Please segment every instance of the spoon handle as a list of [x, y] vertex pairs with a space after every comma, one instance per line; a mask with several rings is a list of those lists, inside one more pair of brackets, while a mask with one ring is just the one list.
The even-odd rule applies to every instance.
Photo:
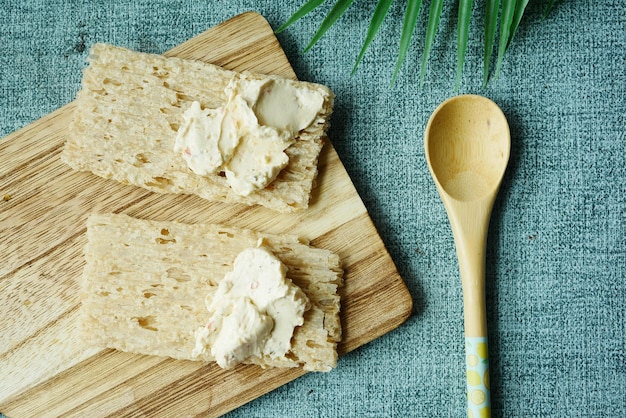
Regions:
[[484, 258], [475, 260], [479, 272], [474, 271], [474, 277], [468, 277], [468, 272], [460, 258], [464, 297], [465, 338], [468, 418], [486, 418], [491, 416], [489, 368], [486, 317], [486, 310], [484, 292]]
[[469, 204], [465, 203], [457, 203], [463, 206], [463, 210], [450, 211], [450, 219], [456, 247], [463, 293], [465, 339], [466, 363], [468, 416], [477, 418], [490, 417], [490, 390], [485, 292], [485, 262], [487, 233], [492, 199]]
[[468, 272], [463, 267], [463, 262], [459, 260], [461, 265], [461, 276], [463, 283], [464, 314], [465, 328], [465, 363], [467, 374], [467, 401], [468, 417], [482, 418], [491, 417], [491, 394], [489, 388], [489, 354], [487, 346], [487, 326], [484, 291], [484, 261], [474, 260], [480, 265], [478, 276], [467, 277]]
[[[487, 418], [491, 416], [489, 367], [487, 330], [486, 325], [486, 312], [484, 293], [484, 267], [482, 277], [476, 278], [468, 284], [468, 278], [464, 276], [463, 268], [461, 275], [463, 277], [464, 297], [465, 337], [466, 365], [468, 418]], [[480, 264], [484, 266], [484, 261]]]

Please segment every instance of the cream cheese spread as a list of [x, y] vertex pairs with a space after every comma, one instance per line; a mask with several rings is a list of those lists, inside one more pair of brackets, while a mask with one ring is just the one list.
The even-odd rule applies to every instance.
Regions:
[[266, 186], [274, 180], [290, 160], [284, 150], [294, 143], [299, 132], [314, 123], [324, 103], [324, 96], [320, 91], [298, 86], [291, 80], [271, 77], [259, 80], [242, 75], [233, 77], [225, 89], [227, 100], [224, 105], [216, 109], [202, 109], [199, 102], [194, 101], [185, 113], [175, 141], [174, 151], [182, 154], [190, 169], [201, 176], [224, 171], [228, 182], [235, 193], [245, 196]]
[[220, 122], [223, 117], [223, 112], [220, 108], [213, 111], [201, 109], [199, 102], [193, 101], [191, 106], [183, 115], [184, 122], [179, 129], [176, 140], [174, 150], [176, 152], [182, 152], [183, 157], [191, 170], [200, 175], [205, 175], [213, 173], [224, 163], [222, 153], [218, 147], [218, 142], [220, 131]]
[[304, 312], [310, 308], [308, 299], [304, 292], [286, 277], [287, 268], [266, 247], [247, 248], [236, 257], [232, 271], [227, 273], [214, 292], [207, 295], [206, 304], [211, 317], [206, 326], [197, 330], [195, 334], [196, 344], [191, 356], [196, 357], [204, 355], [209, 351], [220, 367], [231, 368], [248, 359], [269, 356], [273, 358], [284, 356], [291, 348], [291, 340], [295, 327], [303, 324]]

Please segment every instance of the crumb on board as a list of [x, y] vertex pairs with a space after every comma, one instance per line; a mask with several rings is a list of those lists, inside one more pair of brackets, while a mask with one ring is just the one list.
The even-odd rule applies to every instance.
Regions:
[[12, 198], [10, 194], [5, 194], [3, 197], [3, 201], [8, 202]]

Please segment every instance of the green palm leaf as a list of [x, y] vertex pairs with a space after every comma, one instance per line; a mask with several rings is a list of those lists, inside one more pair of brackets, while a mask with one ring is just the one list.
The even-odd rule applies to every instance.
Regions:
[[542, 18], [544, 19], [547, 17], [551, 10], [554, 5], [555, 1], [556, 0], [549, 0], [546, 10]]
[[281, 32], [291, 25], [322, 4], [326, 0], [309, 0], [299, 9], [282, 25], [274, 32], [278, 33]]
[[495, 76], [494, 78], [497, 79], [500, 71], [503, 58], [507, 48], [510, 31], [516, 6], [516, 0], [503, 0], [500, 22], [499, 42]]
[[405, 14], [401, 36], [398, 57], [391, 84], [393, 85], [397, 78], [400, 69], [405, 59], [416, 24], [419, 11], [421, 7], [422, 0], [408, 0], [407, 7]]
[[351, 73], [352, 76], [354, 74], [368, 47], [375, 37], [381, 26], [384, 20], [393, 1], [394, 0], [379, 0], [371, 21], [366, 38]]
[[[504, 56], [510, 45], [519, 26], [529, 0], [485, 0], [484, 56], [483, 69], [483, 88], [487, 86], [492, 55], [494, 47], [498, 23], [499, 23], [499, 35], [495, 74], [494, 78], [498, 79]], [[457, 43], [457, 57], [456, 90], [459, 89], [466, 53], [473, 0], [459, 0]], [[400, 41], [397, 61], [391, 84], [394, 84], [404, 61], [414, 32], [422, 2], [422, 0], [407, 0], [407, 4]], [[438, 27], [443, 6], [443, 0], [431, 0], [420, 72], [420, 85], [423, 85], [425, 72]], [[366, 51], [378, 32], [387, 15], [393, 0], [378, 0], [366, 37], [351, 73], [354, 74]], [[323, 21], [304, 51], [311, 49], [337, 21], [352, 4], [354, 0], [338, 0]], [[275, 31], [279, 33], [321, 5], [326, 0], [307, 0], [288, 20]], [[547, 18], [557, 0], [546, 0], [548, 5], [542, 18]], [[498, 11], [503, 6], [498, 20]]]
[[515, 10], [508, 40], [507, 41], [507, 49], [508, 49], [516, 32], [524, 12], [529, 0], [517, 0]]
[[458, 19], [458, 30], [457, 53], [457, 58], [456, 89], [458, 91], [460, 84], [466, 51], [469, 31], [469, 27], [471, 15], [471, 11], [473, 2], [472, 0], [460, 0], [459, 4]]
[[304, 50], [304, 53], [311, 49], [314, 44], [326, 33], [351, 5], [354, 0], [338, 0], [334, 6], [324, 20], [308, 45]]
[[485, 7], [485, 19], [484, 42], [484, 51], [483, 74], [483, 88], [486, 87], [488, 79], [491, 60], [497, 25], [498, 11], [500, 4], [500, 0], [487, 0]]
[[420, 85], [423, 85], [426, 66], [434, 40], [435, 35], [439, 22], [443, 4], [443, 0], [432, 0], [430, 8], [429, 16], [427, 25], [425, 45], [422, 57], [422, 61], [420, 75]]

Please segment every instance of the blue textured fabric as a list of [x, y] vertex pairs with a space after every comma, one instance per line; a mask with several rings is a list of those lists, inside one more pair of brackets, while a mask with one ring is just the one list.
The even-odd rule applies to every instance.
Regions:
[[[460, 93], [482, 93], [498, 103], [509, 119], [512, 138], [511, 160], [492, 217], [487, 256], [487, 282], [493, 413], [505, 417], [626, 417], [626, 125], [626, 12], [623, 0], [560, 1], [546, 20], [540, 21], [546, 1], [531, 2], [503, 64], [501, 76], [482, 91], [482, 1], [476, 1]], [[465, 415], [465, 367], [462, 320], [462, 300], [453, 240], [443, 207], [428, 172], [423, 150], [423, 132], [430, 114], [441, 101], [454, 94], [456, 2], [446, 2], [422, 89], [419, 85], [419, 68], [429, 1], [424, 2], [415, 36], [396, 85], [390, 88], [405, 2], [397, 0], [354, 76], [350, 75], [376, 1], [357, 1], [310, 52], [301, 54], [333, 2], [326, 3], [278, 37], [300, 79], [327, 84], [337, 96], [330, 137], [413, 296], [415, 312], [403, 326], [341, 358], [337, 369], [327, 374], [308, 374], [230, 413], [231, 417], [322, 417], [439, 416], [460, 417]], [[253, 1], [129, 1], [0, 0], [0, 138], [71, 101], [79, 88], [82, 67], [90, 44], [101, 41], [149, 52], [162, 52], [243, 11], [257, 10], [276, 28], [304, 2], [283, 0]]]

